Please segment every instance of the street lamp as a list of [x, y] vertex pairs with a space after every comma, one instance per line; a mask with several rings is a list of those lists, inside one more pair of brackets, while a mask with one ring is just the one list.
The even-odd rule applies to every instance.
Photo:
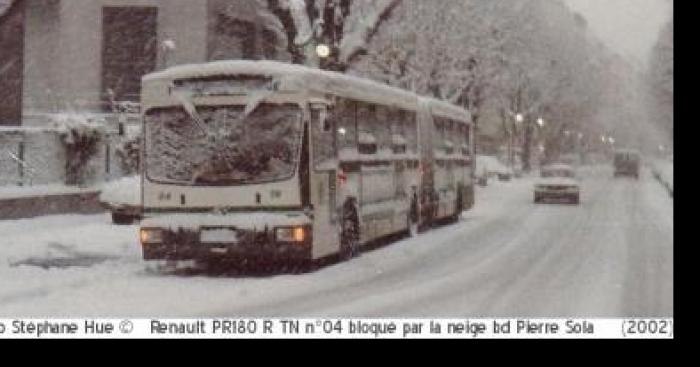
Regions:
[[518, 123], [522, 123], [524, 121], [524, 117], [523, 114], [519, 113], [515, 115], [515, 121]]
[[330, 56], [331, 51], [329, 46], [324, 44], [319, 44], [318, 46], [317, 44], [316, 51], [317, 55], [321, 58], [326, 58], [329, 56]]
[[540, 118], [537, 119], [537, 124], [538, 124], [540, 128], [544, 127], [545, 123], [544, 119], [540, 117]]

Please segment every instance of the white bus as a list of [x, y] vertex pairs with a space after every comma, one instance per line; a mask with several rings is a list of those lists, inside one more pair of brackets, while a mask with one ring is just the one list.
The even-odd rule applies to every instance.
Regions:
[[144, 260], [204, 260], [214, 258], [292, 262], [308, 262], [332, 256], [352, 257], [361, 247], [377, 239], [402, 232], [412, 235], [438, 221], [456, 219], [462, 211], [473, 207], [474, 136], [469, 113], [461, 108], [371, 81], [337, 73], [269, 61], [226, 61], [180, 66], [143, 77], [142, 97], [144, 133], [142, 199], [144, 214], [140, 232]]

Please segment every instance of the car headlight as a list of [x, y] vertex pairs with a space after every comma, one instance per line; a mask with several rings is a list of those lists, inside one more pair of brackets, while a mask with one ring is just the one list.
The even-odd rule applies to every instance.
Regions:
[[159, 228], [141, 228], [140, 231], [140, 239], [142, 244], [155, 243], [163, 243], [163, 230]]
[[306, 232], [304, 227], [297, 226], [299, 227], [282, 227], [276, 228], [275, 233], [276, 240], [280, 242], [304, 242], [306, 238]]

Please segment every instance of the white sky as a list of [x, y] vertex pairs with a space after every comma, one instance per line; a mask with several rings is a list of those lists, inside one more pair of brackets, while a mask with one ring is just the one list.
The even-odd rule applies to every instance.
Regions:
[[674, 0], [565, 0], [569, 7], [584, 16], [589, 24], [589, 28], [604, 42], [612, 49], [636, 64], [643, 67], [647, 65], [651, 49], [655, 43], [660, 29], [670, 17]]

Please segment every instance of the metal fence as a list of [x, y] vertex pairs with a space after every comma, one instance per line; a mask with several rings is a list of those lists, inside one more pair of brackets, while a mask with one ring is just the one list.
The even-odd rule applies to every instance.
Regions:
[[[37, 127], [40, 123], [35, 123], [33, 127], [0, 127], [0, 186], [27, 186], [58, 183], [62, 184], [66, 182], [66, 149], [60, 138], [61, 129], [52, 127]], [[134, 117], [122, 117], [110, 122], [99, 144], [96, 154], [89, 160], [84, 168], [87, 175], [86, 186], [123, 176], [119, 157], [117, 153], [119, 142], [123, 139], [121, 126], [134, 123]], [[43, 116], [44, 126], [51, 126], [47, 119]], [[33, 116], [38, 120], [42, 116]]]

